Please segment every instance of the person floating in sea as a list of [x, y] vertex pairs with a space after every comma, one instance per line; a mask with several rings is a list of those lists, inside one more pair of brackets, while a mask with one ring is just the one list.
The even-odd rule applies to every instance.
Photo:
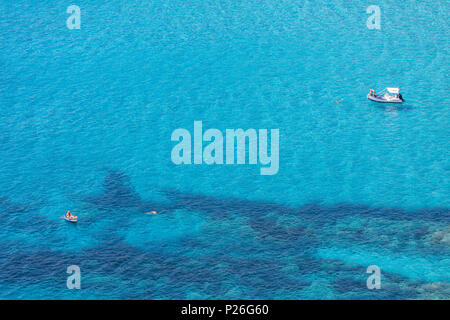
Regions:
[[155, 211], [151, 211], [149, 212], [145, 212], [145, 214], [155, 214], [155, 215], [159, 212]]
[[339, 103], [343, 101], [345, 99], [342, 98], [342, 99], [338, 101], [336, 100], [332, 102], [336, 103]]

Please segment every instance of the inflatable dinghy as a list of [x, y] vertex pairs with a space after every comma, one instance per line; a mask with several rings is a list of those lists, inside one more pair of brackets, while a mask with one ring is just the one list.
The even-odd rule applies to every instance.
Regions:
[[368, 95], [367, 96], [368, 99], [376, 102], [387, 103], [403, 103], [404, 101], [403, 97], [402, 96], [399, 91], [399, 88], [387, 88], [383, 90], [378, 94], [375, 93], [375, 90], [371, 89], [370, 90]]
[[74, 216], [71, 218], [66, 217], [68, 216], [64, 216], [64, 218], [66, 221], [74, 223], [77, 222], [77, 216]]

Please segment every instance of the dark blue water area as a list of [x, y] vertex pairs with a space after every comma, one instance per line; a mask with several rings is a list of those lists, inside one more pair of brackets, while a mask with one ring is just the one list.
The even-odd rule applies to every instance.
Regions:
[[[438, 230], [435, 225], [448, 225], [450, 218], [449, 209], [426, 209], [413, 211], [346, 204], [331, 206], [308, 204], [297, 208], [268, 202], [221, 198], [198, 194], [188, 194], [172, 190], [160, 190], [169, 199], [162, 204], [147, 202], [135, 191], [126, 173], [110, 170], [105, 175], [102, 192], [80, 198], [82, 209], [97, 213], [81, 220], [77, 225], [60, 220], [49, 229], [50, 221], [30, 215], [37, 205], [32, 203], [17, 204], [2, 197], [0, 225], [4, 231], [13, 225], [25, 234], [45, 233], [57, 242], [61, 229], [70, 232], [83, 228], [92, 230], [98, 243], [75, 250], [65, 238], [64, 245], [55, 249], [44, 248], [38, 241], [9, 237], [0, 243], [0, 280], [3, 298], [37, 297], [55, 299], [63, 298], [162, 299], [206, 298], [291, 299], [385, 299], [448, 298], [448, 263], [436, 263], [433, 259], [449, 259], [449, 254], [444, 252], [449, 229]], [[79, 265], [82, 271], [82, 290], [76, 292], [66, 289], [66, 268], [70, 265]], [[382, 290], [370, 290], [366, 288], [367, 265], [378, 264], [382, 271]], [[188, 225], [183, 230], [172, 224], [174, 230], [149, 230], [172, 223], [174, 215]], [[157, 208], [158, 215], [145, 215], [145, 208]], [[100, 224], [103, 219], [115, 228]]]

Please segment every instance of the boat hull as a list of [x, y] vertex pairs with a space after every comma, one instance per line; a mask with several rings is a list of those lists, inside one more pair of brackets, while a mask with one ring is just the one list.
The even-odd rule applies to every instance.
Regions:
[[379, 95], [372, 95], [368, 94], [367, 97], [368, 99], [376, 102], [385, 103], [403, 103], [403, 100], [402, 100], [398, 98], [393, 98], [389, 100], [384, 97], [385, 96]]
[[77, 218], [75, 219], [70, 219], [64, 216], [64, 219], [69, 222], [76, 223], [77, 222]]

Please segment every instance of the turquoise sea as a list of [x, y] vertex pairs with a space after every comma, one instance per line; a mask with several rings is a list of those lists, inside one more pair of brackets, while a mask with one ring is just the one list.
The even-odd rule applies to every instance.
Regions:
[[[450, 299], [450, 190], [449, 1], [436, 0], [389, 1], [223, 0], [117, 1], [77, 0], [72, 3], [58, 1], [2, 0], [0, 10], [0, 299]], [[175, 165], [171, 160], [171, 133], [179, 127], [193, 131], [194, 121], [202, 121], [204, 129], [280, 129], [279, 173], [260, 176], [260, 165]], [[366, 98], [369, 88], [380, 89], [399, 86], [406, 101], [400, 105], [373, 103]], [[73, 264], [81, 268], [81, 290], [68, 290], [66, 269]], [[81, 29], [68, 29], [66, 8], [73, 3], [81, 9]], [[369, 290], [366, 285], [370, 264], [381, 269], [381, 289]], [[368, 5], [380, 6], [381, 29], [367, 29]], [[60, 219], [69, 209], [80, 218], [76, 225]], [[158, 215], [143, 214], [154, 209]]]

